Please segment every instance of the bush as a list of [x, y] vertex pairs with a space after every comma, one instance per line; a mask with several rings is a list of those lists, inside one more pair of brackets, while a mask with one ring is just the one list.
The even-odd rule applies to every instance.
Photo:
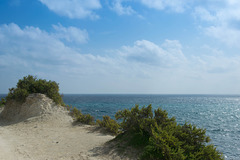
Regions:
[[79, 122], [85, 124], [90, 124], [90, 125], [94, 124], [94, 117], [89, 114], [82, 114], [80, 110], [79, 110], [75, 107], [74, 106], [73, 110], [70, 111], [70, 113], [74, 118], [76, 122]]
[[26, 98], [29, 94], [36, 93], [41, 93], [46, 95], [50, 98], [57, 104], [64, 105], [61, 95], [59, 93], [59, 87], [57, 83], [53, 81], [49, 81], [42, 79], [37, 79], [37, 78], [30, 75], [24, 77], [18, 81], [17, 86], [17, 88], [13, 88], [9, 89], [9, 92], [6, 98], [8, 102], [10, 100], [15, 100], [21, 103], [25, 102]]
[[65, 103], [65, 107], [68, 111], [72, 111], [71, 110], [73, 107], [69, 105], [66, 105]]
[[79, 117], [83, 115], [82, 114], [80, 110], [79, 110], [75, 107], [74, 106], [73, 110], [70, 111], [71, 116], [73, 116], [75, 120]]
[[95, 124], [94, 121], [94, 117], [89, 114], [81, 114], [83, 115], [77, 118], [77, 122], [81, 122], [80, 123], [92, 125]]
[[6, 101], [3, 97], [0, 102], [0, 107], [4, 106], [6, 103]]
[[14, 89], [16, 88], [12, 88], [8, 90], [10, 91], [9, 92], [6, 98], [7, 100], [7, 101], [11, 99], [13, 99], [21, 103], [23, 103], [28, 95], [29, 95], [28, 91], [25, 89], [18, 88]]
[[164, 110], [158, 109], [154, 111], [154, 115], [153, 117], [152, 106], [144, 107], [140, 110], [138, 105], [129, 110], [118, 111], [115, 116], [117, 120], [122, 119], [122, 123], [120, 124], [124, 132], [124, 134], [119, 135], [120, 139], [128, 140], [128, 144], [134, 147], [142, 149], [141, 159], [156, 160], [171, 160], [179, 159], [177, 160], [191, 159], [208, 160], [206, 159], [219, 160], [223, 159], [222, 154], [216, 150], [216, 148], [212, 145], [206, 145], [211, 139], [205, 135], [206, 131], [205, 129], [200, 129], [193, 125], [186, 123], [183, 126], [177, 125], [175, 118], [168, 118], [168, 113]]
[[99, 126], [104, 128], [109, 132], [115, 134], [116, 136], [119, 132], [120, 125], [114, 120], [112, 119], [108, 116], [103, 116], [103, 120], [101, 121], [102, 120], [98, 120], [96, 121]]

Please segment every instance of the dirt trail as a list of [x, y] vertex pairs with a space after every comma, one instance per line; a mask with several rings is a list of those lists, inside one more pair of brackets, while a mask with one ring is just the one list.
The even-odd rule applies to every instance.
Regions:
[[103, 145], [108, 141], [114, 138], [113, 136], [103, 134], [95, 129], [96, 127], [85, 125], [77, 125], [73, 127], [71, 123], [65, 124], [59, 124], [55, 122], [37, 121], [33, 120], [26, 122], [22, 122], [15, 124], [4, 126], [3, 124], [0, 128], [0, 159], [9, 160], [28, 160], [32, 159], [37, 160], [53, 160], [66, 159], [77, 160], [81, 159], [84, 160], [93, 159], [91, 160], [109, 159], [108, 157], [102, 156], [96, 152], [99, 148], [103, 148]]
[[0, 111], [0, 160], [50, 160], [69, 159], [73, 160], [104, 159], [110, 159], [112, 158], [102, 156], [98, 151], [103, 147], [105, 143], [114, 138], [113, 136], [103, 134], [96, 129], [96, 126], [82, 125], [73, 125], [73, 120], [66, 109], [64, 107], [58, 106], [49, 98], [42, 94], [33, 94], [28, 96], [24, 105], [13, 101], [6, 105], [3, 111]]

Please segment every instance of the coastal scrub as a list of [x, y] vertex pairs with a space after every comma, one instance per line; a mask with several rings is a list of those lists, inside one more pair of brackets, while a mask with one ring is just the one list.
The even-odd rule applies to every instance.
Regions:
[[6, 99], [7, 103], [10, 100], [15, 100], [21, 103], [24, 103], [28, 95], [34, 93], [40, 93], [44, 94], [50, 98], [57, 104], [65, 106], [64, 105], [61, 95], [59, 93], [59, 84], [54, 81], [48, 81], [44, 79], [38, 79], [35, 77], [31, 75], [28, 75], [19, 80], [16, 88], [10, 88], [7, 96]]
[[212, 145], [207, 145], [208, 142], [210, 142], [210, 138], [206, 134], [206, 130], [198, 128], [194, 125], [186, 123], [182, 126], [177, 124], [175, 118], [168, 118], [168, 114], [165, 110], [159, 109], [155, 110], [153, 115], [151, 104], [147, 107], [142, 107], [140, 110], [138, 104], [130, 110], [126, 109], [117, 112], [115, 116], [117, 120], [122, 119], [122, 121], [120, 125], [123, 131], [124, 132], [116, 137], [116, 141], [125, 141], [126, 144], [138, 149], [141, 154], [141, 159], [154, 160], [183, 160], [187, 159], [204, 160], [220, 160], [224, 159], [222, 154]]
[[103, 120], [98, 120], [96, 121], [99, 126], [104, 128], [109, 132], [115, 135], [117, 135], [119, 132], [120, 134], [119, 130], [120, 126], [116, 121], [112, 119], [108, 116], [103, 116]]
[[92, 125], [95, 124], [94, 119], [94, 117], [89, 114], [82, 114], [80, 109], [79, 111], [75, 106], [70, 112], [70, 113], [74, 118], [76, 122], [80, 122], [80, 123]]
[[6, 101], [3, 97], [0, 102], [0, 107], [1, 107], [5, 106], [6, 102]]

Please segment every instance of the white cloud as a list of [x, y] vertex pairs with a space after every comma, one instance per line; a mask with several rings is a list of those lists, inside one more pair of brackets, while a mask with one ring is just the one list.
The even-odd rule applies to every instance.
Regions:
[[153, 8], [159, 10], [169, 9], [176, 12], [183, 12], [185, 10], [186, 4], [187, 2], [184, 0], [141, 0], [141, 2], [142, 4], [148, 6], [146, 7]]
[[119, 15], [131, 15], [136, 13], [132, 8], [132, 7], [127, 5], [127, 6], [122, 4], [124, 0], [113, 0], [111, 5], [111, 9], [117, 13]]
[[[199, 56], [186, 57], [183, 51], [183, 47], [179, 41], [175, 40], [166, 40], [161, 44], [157, 44], [153, 42], [145, 40], [138, 40], [133, 45], [123, 46], [121, 48], [113, 50], [107, 54], [84, 54], [68, 46], [55, 35], [55, 33], [50, 33], [32, 26], [21, 28], [17, 25], [13, 23], [9, 24], [0, 25], [0, 62], [1, 82], [0, 87], [2, 92], [7, 92], [7, 88], [14, 86], [16, 82], [11, 86], [7, 86], [9, 79], [18, 79], [29, 74], [41, 76], [40, 78], [44, 78], [54, 80], [60, 83], [61, 92], [76, 93], [194, 93], [213, 93], [217, 91], [224, 93], [231, 93], [232, 90], [240, 89], [239, 85], [235, 86], [240, 79], [240, 56], [228, 57], [220, 51], [206, 47], [206, 52]], [[68, 29], [60, 26], [60, 28]]]
[[225, 26], [212, 26], [205, 28], [205, 33], [210, 36], [215, 38], [227, 45], [233, 47], [233, 46], [236, 47], [240, 48], [239, 44], [240, 40], [240, 30], [238, 29], [233, 28]]
[[[0, 52], [2, 57], [5, 61], [1, 65], [8, 67], [19, 67], [23, 70], [29, 71], [29, 69], [39, 66], [43, 67], [36, 70], [42, 70], [42, 71], [54, 69], [55, 71], [55, 67], [62, 67], [66, 65], [70, 65], [75, 66], [88, 57], [87, 55], [84, 56], [67, 46], [54, 35], [56, 34], [49, 33], [34, 27], [26, 27], [22, 29], [16, 24], [12, 23], [12, 24], [0, 26]], [[17, 61], [11, 59], [19, 59]], [[26, 64], [23, 67], [22, 64]]]
[[215, 21], [216, 19], [216, 17], [210, 13], [210, 11], [205, 8], [201, 7], [196, 7], [195, 9], [195, 13], [194, 14], [202, 20], [207, 21]]
[[224, 0], [220, 1], [217, 1], [218, 5], [212, 5], [217, 3], [215, 2], [208, 1], [210, 2], [206, 3], [204, 7], [203, 6], [199, 6], [195, 8], [195, 17], [199, 18], [200, 20], [208, 22], [208, 24], [203, 25], [204, 32], [208, 35], [217, 39], [222, 42], [226, 43], [228, 45], [232, 46], [239, 47], [239, 44], [237, 43], [240, 39], [240, 31], [239, 27], [240, 21], [240, 1], [234, 0]]
[[136, 15], [140, 18], [144, 18], [143, 16], [137, 13], [137, 11], [132, 8], [131, 3], [127, 3], [127, 2], [131, 2], [140, 3], [145, 6], [149, 8], [153, 8], [159, 10], [170, 10], [176, 12], [183, 12], [187, 6], [188, 1], [187, 3], [185, 0], [166, 0], [168, 1], [160, 0], [142, 0], [138, 1], [132, 0], [111, 0], [110, 3], [110, 8], [114, 11], [119, 15], [131, 15], [135, 14]]
[[53, 25], [53, 27], [56, 31], [55, 36], [58, 38], [63, 39], [69, 42], [82, 43], [86, 43], [88, 40], [88, 32], [86, 30], [82, 30], [78, 28], [74, 27], [71, 26], [66, 28], [67, 27], [63, 27], [60, 23], [59, 25]]
[[184, 55], [182, 53], [180, 44], [176, 41], [174, 41], [166, 40], [163, 45], [163, 47], [152, 42], [145, 40], [139, 40], [134, 43], [134, 46], [124, 46], [119, 52], [122, 56], [130, 61], [133, 61], [139, 63], [157, 66], [160, 67], [166, 68], [180, 65], [180, 64], [184, 63], [185, 59]]
[[[88, 54], [82, 54], [78, 51], [68, 46], [63, 42], [53, 33], [49, 33], [38, 28], [32, 27], [27, 27], [21, 28], [13, 23], [8, 25], [6, 24], [0, 26], [0, 69], [1, 73], [10, 76], [17, 75], [21, 75], [18, 79], [27, 74], [39, 75], [43, 75], [47, 77], [53, 77], [61, 79], [64, 77], [75, 77], [86, 79], [83, 77], [87, 77], [87, 82], [90, 79], [95, 79], [99, 76], [108, 75], [108, 72], [114, 73], [118, 71], [115, 68], [114, 64], [118, 64], [115, 62], [115, 58], [111, 57]], [[1, 83], [5, 83], [2, 80], [1, 78]]]
[[72, 19], [80, 19], [84, 18], [89, 17], [92, 19], [95, 19], [100, 17], [92, 11], [95, 10], [102, 8], [101, 7], [101, 5], [100, 0], [38, 0], [45, 5], [51, 10], [56, 13], [60, 15], [68, 17]]

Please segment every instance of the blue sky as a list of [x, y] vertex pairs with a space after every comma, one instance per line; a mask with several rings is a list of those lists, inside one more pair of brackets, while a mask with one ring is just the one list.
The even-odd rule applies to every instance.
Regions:
[[60, 93], [85, 93], [89, 94], [102, 93], [175, 94], [240, 94], [240, 0], [197, 0], [193, 1], [185, 0], [65, 0], [0, 0], [0, 93], [7, 93], [9, 88], [14, 87], [19, 79], [30, 74], [48, 80], [53, 80], [60, 83]]

